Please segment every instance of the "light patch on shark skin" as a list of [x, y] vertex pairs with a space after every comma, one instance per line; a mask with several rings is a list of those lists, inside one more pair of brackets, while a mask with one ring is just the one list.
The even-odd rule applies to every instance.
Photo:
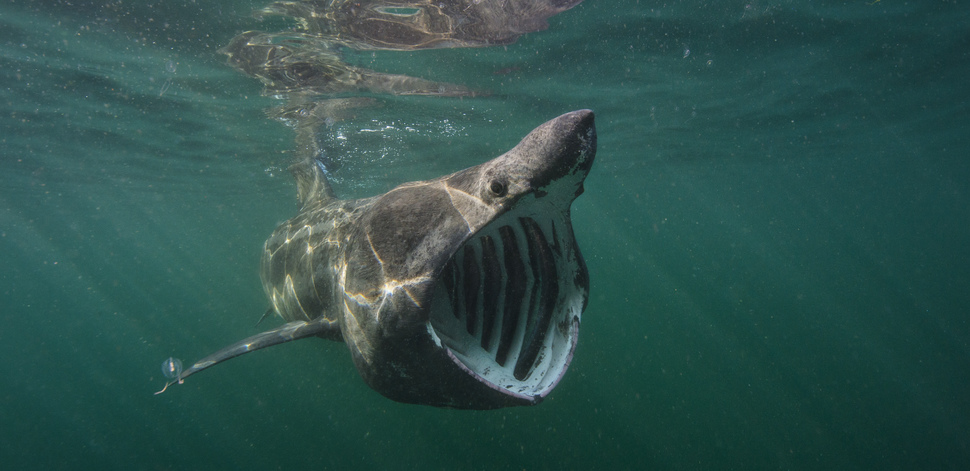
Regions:
[[451, 187], [446, 182], [441, 182], [440, 184], [448, 194], [452, 205], [461, 216], [469, 230], [470, 233], [474, 233], [495, 217], [497, 210], [477, 197], [459, 189]]
[[455, 201], [455, 196], [453, 193], [453, 191], [457, 193], [463, 193], [457, 190], [454, 190], [446, 184], [444, 186], [447, 194], [449, 195], [449, 201], [454, 208], [459, 214], [468, 229], [469, 232], [473, 232], [474, 230], [471, 224], [465, 216], [461, 209], [460, 210], [458, 206]]
[[[314, 251], [314, 246], [310, 242], [313, 235], [313, 230], [312, 226], [305, 224], [302, 228], [297, 231], [297, 234], [304, 232], [307, 234], [303, 237], [306, 241], [306, 253], [308, 256], [312, 256]], [[296, 237], [296, 234], [293, 235]]]
[[312, 235], [312, 227], [306, 224], [305, 224], [298, 229], [290, 236], [291, 239], [295, 239], [299, 238], [304, 240], [309, 239]]
[[[371, 307], [380, 299], [381, 303], [380, 307], [375, 312], [375, 318], [380, 322], [380, 314], [384, 304], [388, 296], [393, 294], [394, 287], [391, 282], [396, 283], [397, 280], [385, 281], [385, 282], [379, 290], [374, 290], [377, 299], [371, 300], [363, 293], [356, 294], [352, 296], [357, 304], [365, 304]], [[381, 278], [387, 280], [386, 266], [379, 254], [372, 241], [370, 233], [365, 233], [368, 243], [374, 257], [377, 261], [381, 270]]]
[[217, 363], [218, 362], [214, 361], [208, 360], [210, 361], [200, 361], [194, 364], [193, 363], [192, 369], [197, 369], [199, 370], [207, 368], [212, 365]]
[[264, 245], [264, 250], [269, 253], [269, 257], [272, 258], [277, 256], [279, 251], [286, 247], [288, 247], [287, 246], [289, 242], [289, 238], [287, 238], [284, 243], [279, 245], [272, 250], [267, 249]]
[[410, 302], [420, 309], [424, 307], [410, 289], [415, 285], [430, 281], [433, 278], [426, 276], [420, 276], [408, 280], [402, 281], [391, 279], [384, 282], [381, 286], [379, 291], [375, 292], [380, 294], [374, 299], [370, 299], [364, 294], [353, 294], [345, 292], [345, 295], [359, 305], [364, 306], [373, 311], [376, 321], [380, 322], [382, 313], [387, 302], [399, 291], [403, 292]]
[[324, 243], [333, 248], [338, 250], [342, 247], [342, 243], [340, 237], [334, 237], [332, 232], [327, 234], [327, 236], [321, 241]]
[[413, 304], [419, 308], [423, 307], [410, 290], [415, 285], [425, 283], [432, 280], [432, 278], [427, 276], [419, 276], [406, 281], [390, 280], [386, 281], [381, 288], [383, 294], [382, 307], [387, 298], [388, 297], [393, 295], [395, 291], [399, 290], [403, 291], [410, 301]]
[[[364, 306], [369, 309], [377, 302], [380, 297], [381, 290], [372, 290], [373, 295], [369, 296], [365, 293], [357, 292], [351, 292], [344, 289], [343, 292], [345, 308], [347, 300], [350, 300], [359, 306]], [[336, 268], [340, 282], [340, 286], [346, 286], [346, 282], [348, 265], [344, 261], [340, 266]]]
[[[305, 320], [309, 321], [310, 317], [303, 307], [296, 292], [295, 285], [291, 276], [287, 273], [284, 283], [283, 302], [285, 311], [293, 315], [300, 313]], [[277, 312], [281, 312], [278, 307], [277, 308]]]
[[338, 276], [338, 280], [339, 286], [346, 286], [347, 269], [347, 265], [345, 260], [338, 265], [334, 267], [334, 269]]
[[381, 258], [374, 245], [371, 238], [370, 233], [365, 233], [368, 243], [374, 257], [380, 265], [382, 270], [382, 276], [384, 276], [384, 262]]
[[345, 297], [355, 303], [359, 306], [363, 306], [367, 308], [371, 308], [377, 301], [379, 299], [383, 299], [383, 295], [376, 297], [378, 298], [372, 299], [370, 298], [363, 293], [351, 293], [344, 290]]
[[411, 182], [408, 182], [400, 184], [386, 193], [385, 196], [393, 193], [399, 191], [401, 191], [413, 188], [421, 187], [430, 185], [428, 181], [415, 181]]
[[276, 290], [274, 288], [270, 294], [271, 303], [275, 312], [282, 317], [284, 317], [280, 313], [282, 312], [280, 307], [282, 302], [280, 293]]
[[354, 338], [356, 342], [349, 342], [348, 345], [358, 352], [360, 356], [368, 364], [372, 363], [373, 351], [373, 347], [365, 334], [353, 312], [345, 299], [344, 306], [343, 326], [350, 338]]
[[333, 253], [339, 252], [343, 247], [347, 239], [347, 235], [336, 230], [346, 224], [346, 219], [349, 217], [348, 212], [341, 208], [333, 212], [336, 213], [330, 227], [323, 230], [319, 233], [326, 234], [320, 242], [329, 246], [328, 251], [335, 251]]

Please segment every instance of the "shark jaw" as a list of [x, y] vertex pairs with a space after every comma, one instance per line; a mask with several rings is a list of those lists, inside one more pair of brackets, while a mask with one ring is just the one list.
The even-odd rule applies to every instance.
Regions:
[[569, 217], [570, 200], [555, 204], [552, 199], [528, 195], [512, 209], [481, 229], [458, 248], [447, 263], [438, 279], [427, 325], [428, 331], [437, 345], [446, 350], [448, 357], [465, 372], [490, 388], [528, 403], [536, 403], [551, 392], [568, 368], [576, 345], [581, 315], [587, 302], [589, 287], [587, 269], [575, 241]]

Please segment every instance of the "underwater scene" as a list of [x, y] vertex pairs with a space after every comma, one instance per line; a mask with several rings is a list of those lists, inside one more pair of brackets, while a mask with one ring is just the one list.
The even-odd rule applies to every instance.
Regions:
[[2, 469], [510, 469], [968, 469], [970, 460], [970, 6], [953, 1], [362, 0], [11, 1], [0, 6], [0, 463]]

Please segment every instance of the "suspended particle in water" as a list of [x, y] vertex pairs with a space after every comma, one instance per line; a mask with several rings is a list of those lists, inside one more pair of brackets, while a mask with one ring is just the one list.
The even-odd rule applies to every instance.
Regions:
[[174, 380], [178, 378], [182, 371], [183, 366], [181, 361], [173, 357], [170, 357], [162, 363], [162, 371], [165, 377], [171, 380]]
[[155, 395], [161, 394], [166, 390], [168, 386], [176, 382], [181, 384], [183, 381], [180, 376], [182, 372], [182, 363], [178, 358], [170, 357], [162, 363], [162, 370], [163, 374], [168, 380], [163, 388], [163, 389], [155, 393]]

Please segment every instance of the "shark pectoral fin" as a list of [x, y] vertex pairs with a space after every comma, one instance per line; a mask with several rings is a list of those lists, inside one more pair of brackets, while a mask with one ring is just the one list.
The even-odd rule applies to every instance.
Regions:
[[335, 332], [339, 333], [339, 324], [335, 321], [329, 320], [321, 316], [309, 322], [301, 321], [290, 322], [278, 328], [257, 334], [230, 345], [200, 360], [184, 371], [178, 376], [177, 381], [180, 383], [189, 376], [216, 364], [236, 357], [249, 352], [295, 340], [322, 335], [331, 337]]

